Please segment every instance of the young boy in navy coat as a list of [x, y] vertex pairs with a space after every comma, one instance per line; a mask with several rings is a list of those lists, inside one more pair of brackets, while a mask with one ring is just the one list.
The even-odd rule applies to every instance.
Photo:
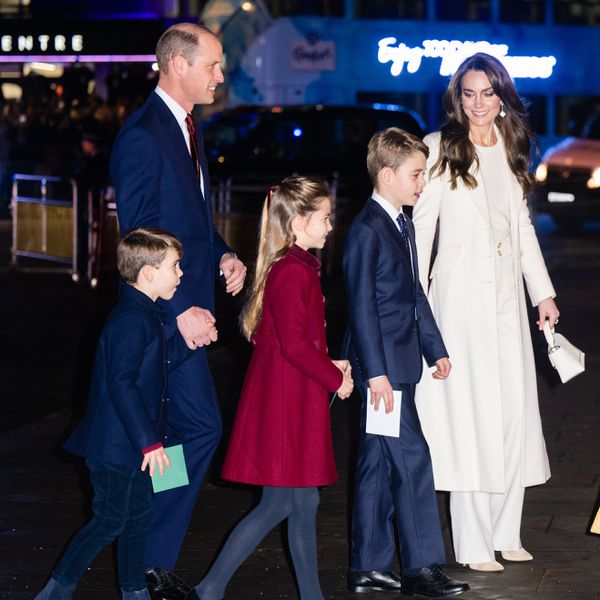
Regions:
[[[430, 366], [436, 366], [433, 378], [446, 379], [451, 368], [447, 352], [419, 280], [412, 222], [403, 213], [403, 206], [415, 205], [424, 186], [423, 174], [429, 149], [420, 139], [397, 128], [390, 128], [375, 134], [369, 142], [367, 166], [375, 191], [353, 223], [347, 236], [343, 260], [349, 308], [350, 342], [349, 352], [356, 384], [361, 393], [363, 408], [353, 513], [351, 563], [348, 578], [348, 589], [353, 592], [391, 591], [432, 596], [456, 595], [468, 590], [468, 585], [449, 579], [440, 567], [446, 560], [436, 500], [429, 449], [423, 436], [414, 401], [414, 387], [421, 377], [423, 355]], [[394, 391], [401, 391], [400, 437], [365, 433], [367, 401], [377, 410], [393, 411]], [[401, 579], [392, 572], [395, 549], [395, 534], [391, 518], [395, 518], [403, 569]]]
[[179, 334], [165, 340], [157, 298], [168, 300], [174, 295], [182, 274], [179, 264], [183, 249], [177, 238], [159, 229], [135, 229], [124, 238], [118, 247], [117, 258], [119, 273], [125, 282], [118, 303], [109, 316], [98, 342], [88, 407], [83, 419], [65, 445], [66, 449], [86, 459], [94, 492], [92, 520], [77, 533], [53, 571], [51, 579], [35, 600], [57, 600], [70, 599], [79, 579], [97, 553], [118, 536], [118, 572], [124, 600], [150, 599], [145, 580], [145, 540], [152, 521], [152, 489], [150, 476], [157, 468], [161, 474], [171, 465], [162, 444], [166, 425], [168, 400], [165, 396], [167, 370], [174, 367], [192, 354]]

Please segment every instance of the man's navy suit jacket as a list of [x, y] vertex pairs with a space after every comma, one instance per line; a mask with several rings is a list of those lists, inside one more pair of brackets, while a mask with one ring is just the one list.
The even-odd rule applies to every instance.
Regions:
[[199, 129], [197, 135], [205, 194], [203, 199], [195, 169], [181, 130], [173, 114], [161, 98], [154, 91], [144, 105], [129, 118], [120, 132], [114, 146], [110, 164], [111, 175], [116, 191], [116, 200], [120, 229], [123, 234], [136, 227], [158, 227], [175, 235], [183, 242], [184, 254], [180, 265], [184, 274], [173, 299], [166, 303], [171, 317], [175, 317], [192, 306], [198, 306], [214, 312], [215, 296], [215, 281], [218, 276], [220, 258], [230, 250], [213, 226], [212, 217], [209, 176], [203, 150], [203, 141]]
[[352, 375], [364, 382], [373, 377], [386, 375], [394, 388], [401, 385], [415, 384], [421, 379], [423, 355], [429, 365], [448, 355], [427, 299], [419, 282], [413, 224], [408, 218], [407, 225], [412, 254], [412, 263], [400, 233], [388, 214], [375, 200], [369, 199], [351, 226], [346, 239], [343, 262], [349, 307], [350, 343], [350, 355], [358, 358], [359, 372]]
[[165, 434], [168, 402], [165, 391], [167, 371], [176, 367], [192, 354], [178, 331], [165, 342], [164, 326], [161, 321], [161, 308], [147, 296], [130, 285], [124, 285], [118, 303], [109, 315], [98, 342], [87, 410], [81, 422], [65, 444], [67, 450], [90, 459], [139, 468], [143, 458], [142, 450], [162, 441]]

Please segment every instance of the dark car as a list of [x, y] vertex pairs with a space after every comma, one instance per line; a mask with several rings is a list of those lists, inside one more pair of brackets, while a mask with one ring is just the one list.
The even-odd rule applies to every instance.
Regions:
[[575, 228], [587, 220], [600, 220], [600, 111], [596, 111], [586, 122], [580, 137], [569, 137], [546, 151], [536, 171], [537, 186], [534, 195], [537, 210], [549, 213], [561, 228]]
[[227, 240], [234, 243], [245, 259], [251, 261], [255, 251], [258, 220], [267, 187], [292, 174], [313, 175], [327, 182], [332, 195], [334, 229], [324, 252], [318, 253], [327, 272], [339, 269], [341, 249], [347, 228], [372, 190], [366, 167], [367, 145], [373, 133], [391, 126], [402, 128], [420, 137], [424, 135], [424, 123], [417, 113], [395, 106], [377, 107], [311, 105], [307, 106], [242, 106], [214, 114], [202, 124], [210, 172], [216, 225]]
[[255, 212], [264, 197], [266, 186], [294, 173], [317, 176], [329, 183], [339, 200], [348, 196], [364, 198], [371, 190], [366, 168], [366, 154], [368, 141], [374, 132], [392, 126], [396, 126], [422, 137], [424, 132], [423, 120], [414, 112], [394, 106], [376, 107], [314, 105], [310, 106], [244, 106], [226, 110], [209, 117], [202, 125], [213, 187], [224, 210], [219, 212]]

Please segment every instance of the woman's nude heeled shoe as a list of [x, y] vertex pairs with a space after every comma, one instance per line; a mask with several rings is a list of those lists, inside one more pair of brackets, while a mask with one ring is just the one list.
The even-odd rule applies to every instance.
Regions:
[[516, 550], [512, 550], [502, 551], [501, 555], [504, 560], [516, 562], [521, 562], [530, 561], [534, 558], [528, 551], [523, 548]]
[[493, 560], [488, 562], [480, 563], [469, 563], [468, 565], [471, 570], [483, 572], [499, 572], [504, 570], [504, 566], [497, 561]]

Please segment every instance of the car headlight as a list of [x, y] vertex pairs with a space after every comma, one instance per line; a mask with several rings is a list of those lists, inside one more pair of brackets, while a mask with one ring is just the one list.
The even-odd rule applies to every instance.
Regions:
[[592, 172], [591, 176], [587, 182], [587, 187], [591, 189], [599, 188], [600, 186], [600, 167], [596, 167]]
[[542, 162], [538, 166], [535, 172], [535, 178], [539, 183], [543, 183], [547, 178], [547, 167], [546, 163]]

